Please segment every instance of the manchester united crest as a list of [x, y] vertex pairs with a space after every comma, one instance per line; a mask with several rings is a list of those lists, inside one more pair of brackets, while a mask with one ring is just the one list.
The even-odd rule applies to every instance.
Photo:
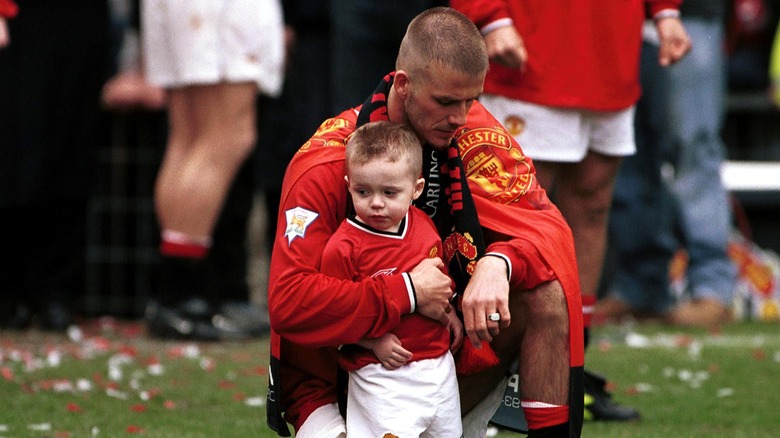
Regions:
[[513, 143], [509, 133], [499, 127], [494, 128], [478, 128], [463, 133], [458, 139], [465, 170], [470, 181], [475, 182], [479, 188], [483, 190], [486, 198], [493, 198], [495, 202], [506, 203], [513, 202], [527, 192], [533, 180], [530, 163], [526, 159], [521, 150]]

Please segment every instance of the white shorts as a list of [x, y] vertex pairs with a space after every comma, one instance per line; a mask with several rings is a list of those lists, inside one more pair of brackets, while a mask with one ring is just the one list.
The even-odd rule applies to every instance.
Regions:
[[449, 352], [437, 358], [415, 361], [394, 370], [386, 370], [379, 364], [371, 364], [349, 374], [349, 383], [347, 407], [347, 429], [349, 437], [381, 437], [387, 434], [400, 437], [458, 438], [462, 436], [459, 394], [454, 361]]
[[296, 438], [342, 438], [346, 437], [346, 426], [344, 420], [340, 414], [338, 407], [336, 403], [326, 405], [322, 406], [313, 411], [307, 418], [295, 435]]
[[279, 0], [141, 0], [143, 50], [146, 78], [152, 84], [168, 88], [200, 84], [212, 84], [224, 82], [257, 82], [260, 92], [274, 96], [280, 94], [284, 72], [284, 50], [283, 19]]
[[536, 161], [567, 162], [578, 162], [583, 160], [588, 150], [611, 156], [626, 156], [634, 154], [636, 150], [634, 134], [634, 106], [619, 111], [595, 111], [549, 107], [507, 98], [502, 96], [485, 94], [479, 100], [519, 143], [525, 154]]

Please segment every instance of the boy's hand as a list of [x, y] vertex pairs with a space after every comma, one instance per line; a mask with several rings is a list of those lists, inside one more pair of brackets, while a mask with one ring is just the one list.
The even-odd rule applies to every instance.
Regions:
[[404, 349], [400, 341], [394, 334], [387, 333], [374, 341], [371, 349], [384, 368], [391, 370], [399, 368], [412, 358], [412, 354], [409, 350]]
[[441, 323], [447, 327], [451, 335], [451, 345], [450, 349], [452, 353], [457, 352], [461, 347], [463, 342], [463, 338], [464, 332], [463, 325], [459, 318], [457, 317], [456, 312], [451, 312], [446, 315], [446, 320]]

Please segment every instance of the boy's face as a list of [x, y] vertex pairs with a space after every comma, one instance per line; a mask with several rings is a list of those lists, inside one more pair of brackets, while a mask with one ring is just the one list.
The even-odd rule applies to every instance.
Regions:
[[378, 230], [390, 232], [396, 232], [412, 201], [421, 194], [424, 184], [424, 178], [413, 178], [404, 160], [390, 162], [384, 159], [375, 159], [363, 165], [350, 165], [349, 176], [345, 177], [357, 216], [360, 222]]

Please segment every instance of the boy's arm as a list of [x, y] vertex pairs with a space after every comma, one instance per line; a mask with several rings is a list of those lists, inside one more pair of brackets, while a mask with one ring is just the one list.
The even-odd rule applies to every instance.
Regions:
[[328, 240], [346, 216], [348, 193], [344, 186], [344, 140], [351, 132], [349, 119], [338, 118], [325, 121], [316, 135], [305, 145], [288, 166], [284, 182], [270, 267], [268, 301], [272, 330], [288, 340], [310, 347], [333, 346], [356, 342], [365, 337], [379, 337], [398, 324], [402, 315], [414, 312], [436, 319], [448, 309], [452, 293], [449, 278], [438, 269], [443, 265], [440, 259], [425, 260], [407, 273], [365, 279], [359, 282], [337, 279], [320, 273], [322, 252]]
[[359, 282], [335, 278], [320, 272], [322, 254], [327, 242], [345, 216], [347, 207], [343, 178], [343, 162], [315, 166], [300, 176], [281, 201], [270, 269], [268, 300], [272, 329], [287, 340], [312, 347], [333, 346], [356, 342], [364, 337], [378, 337], [399, 323], [401, 316], [413, 310], [410, 294], [411, 286], [407, 275], [384, 276]]
[[451, 335], [451, 344], [450, 349], [453, 353], [457, 351], [462, 347], [464, 331], [463, 324], [457, 316], [456, 312], [450, 312], [447, 316], [447, 321], [446, 325]]

